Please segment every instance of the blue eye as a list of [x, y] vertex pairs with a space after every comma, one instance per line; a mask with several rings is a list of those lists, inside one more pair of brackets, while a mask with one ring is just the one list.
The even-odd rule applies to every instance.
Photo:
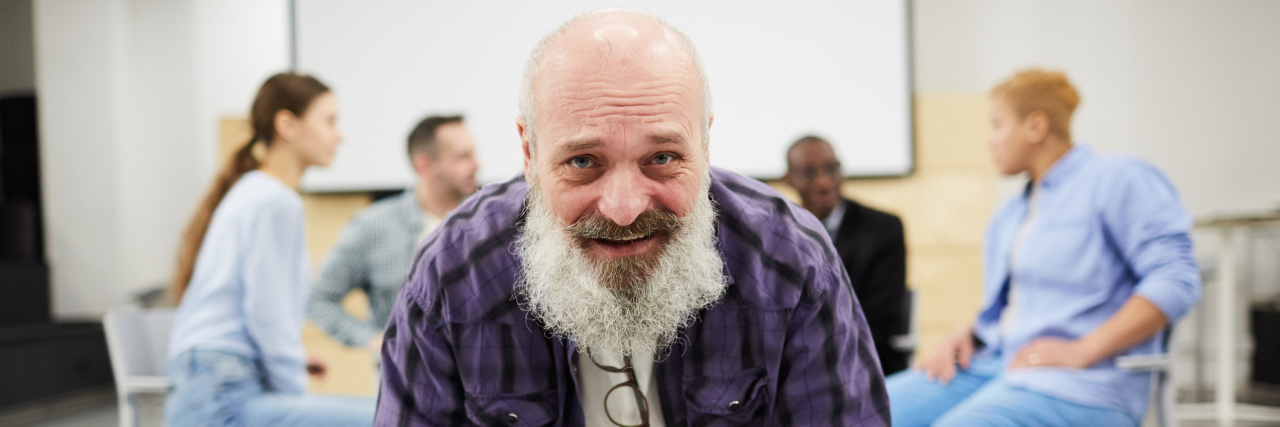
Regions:
[[666, 164], [674, 160], [673, 156], [669, 154], [660, 154], [655, 156], [653, 160], [654, 163], [660, 165]]
[[576, 168], [587, 168], [593, 165], [594, 163], [592, 160], [586, 157], [575, 157], [569, 160], [570, 165]]

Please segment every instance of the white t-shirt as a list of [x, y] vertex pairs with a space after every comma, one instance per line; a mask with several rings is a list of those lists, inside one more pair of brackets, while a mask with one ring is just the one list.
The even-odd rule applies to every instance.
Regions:
[[417, 238], [418, 242], [420, 243], [438, 227], [442, 221], [442, 219], [437, 217], [430, 213], [423, 211], [423, 226]]
[[[579, 355], [578, 368], [581, 401], [587, 426], [613, 426], [607, 415], [612, 414], [619, 423], [626, 425], [638, 425], [641, 421], [639, 404], [631, 387], [618, 388], [608, 399], [609, 413], [605, 411], [605, 398], [610, 388], [627, 381], [627, 375], [623, 373], [611, 373], [601, 369], [592, 361], [592, 357], [585, 353]], [[637, 381], [640, 385], [649, 407], [649, 425], [653, 427], [665, 427], [659, 396], [659, 388], [653, 373], [654, 364], [652, 355], [632, 355], [631, 362]], [[622, 368], [625, 364], [622, 357], [607, 355], [596, 353], [593, 360], [604, 366]]]
[[1028, 210], [1026, 216], [1016, 232], [1009, 256], [1009, 286], [1006, 306], [1002, 312], [998, 323], [1001, 335], [1006, 336], [1018, 314], [1017, 295], [1018, 290], [1016, 276], [1013, 271], [1017, 261], [1017, 255], [1026, 237], [1030, 224], [1036, 216], [1039, 197], [1039, 191], [1032, 185], [1028, 197]]
[[823, 224], [833, 241], [834, 241], [839, 232], [845, 212], [845, 201], [840, 199], [826, 218], [822, 219]]

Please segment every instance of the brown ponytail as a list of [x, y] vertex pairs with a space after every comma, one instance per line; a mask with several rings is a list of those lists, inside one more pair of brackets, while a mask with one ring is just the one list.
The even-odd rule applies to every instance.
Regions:
[[244, 146], [237, 150], [225, 166], [221, 169], [185, 231], [179, 248], [177, 267], [172, 279], [170, 294], [175, 304], [180, 302], [193, 276], [196, 260], [215, 210], [234, 184], [246, 173], [261, 166], [254, 154], [256, 144], [263, 144], [269, 147], [275, 137], [274, 119], [278, 111], [285, 110], [299, 117], [303, 116], [311, 102], [318, 96], [330, 92], [329, 88], [314, 77], [291, 73], [280, 73], [269, 78], [258, 91], [252, 106], [250, 119], [254, 135]]

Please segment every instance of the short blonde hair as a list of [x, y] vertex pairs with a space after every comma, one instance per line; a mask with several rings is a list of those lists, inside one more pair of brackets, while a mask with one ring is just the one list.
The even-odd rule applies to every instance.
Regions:
[[1080, 101], [1079, 94], [1063, 73], [1032, 68], [1019, 72], [995, 87], [991, 93], [991, 97], [1003, 99], [1021, 119], [1037, 111], [1043, 112], [1049, 121], [1049, 132], [1067, 138], [1069, 143], [1071, 118]]

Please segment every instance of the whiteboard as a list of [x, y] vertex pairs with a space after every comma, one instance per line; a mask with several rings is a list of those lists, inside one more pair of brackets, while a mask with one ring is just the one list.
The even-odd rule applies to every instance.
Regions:
[[477, 141], [481, 182], [503, 181], [523, 170], [517, 127], [518, 92], [525, 60], [537, 40], [578, 14], [606, 7], [624, 7], [653, 14], [688, 35], [699, 49], [710, 80], [715, 118], [711, 131], [711, 164], [764, 180], [785, 173], [785, 150], [792, 141], [808, 133], [823, 136], [834, 144], [847, 176], [887, 176], [909, 174], [913, 168], [908, 0], [811, 1], [793, 2], [672, 0], [608, 2], [583, 0], [548, 2], [514, 1], [466, 2], [297, 0], [295, 6], [296, 58], [299, 71], [313, 74], [331, 86], [339, 102], [339, 125], [346, 136], [331, 167], [314, 168], [305, 175], [302, 188], [309, 191], [355, 191], [404, 187], [412, 183], [412, 171], [405, 153], [406, 137], [419, 119], [432, 114], [463, 114]]

